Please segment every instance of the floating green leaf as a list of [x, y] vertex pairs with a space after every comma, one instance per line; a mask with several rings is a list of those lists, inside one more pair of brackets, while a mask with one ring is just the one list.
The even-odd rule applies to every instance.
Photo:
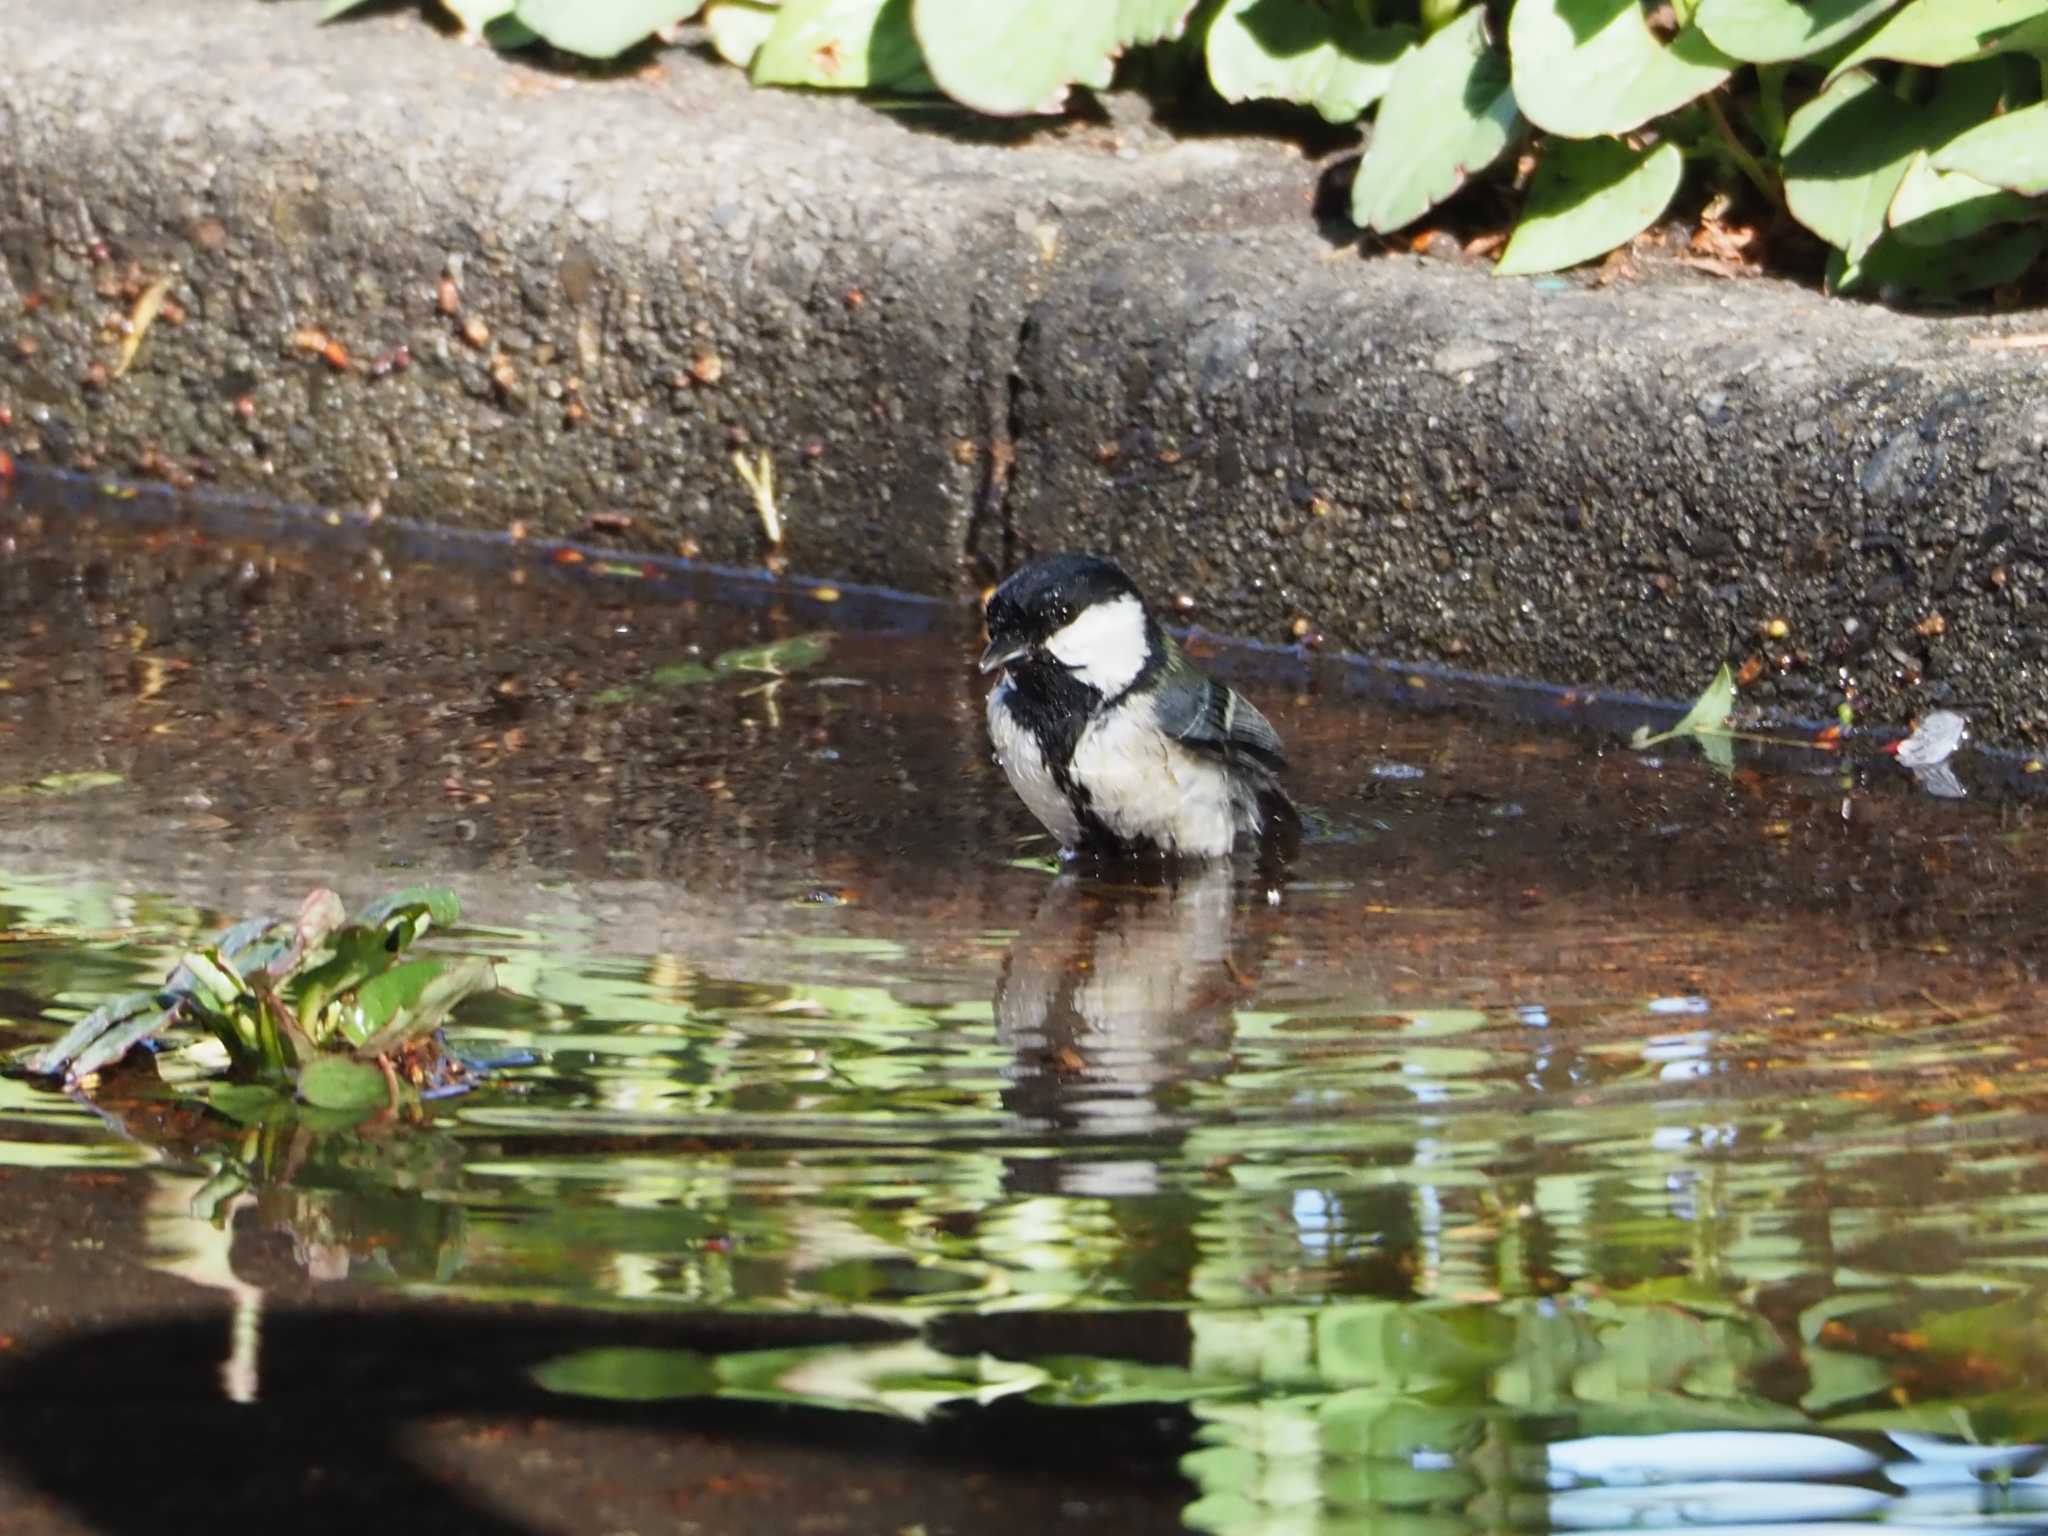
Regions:
[[1996, 61], [1944, 70], [1934, 97], [1918, 107], [1901, 102], [1867, 70], [1843, 73], [1791, 117], [1783, 150], [1786, 197], [1790, 210], [1799, 221], [1856, 262], [1884, 231], [1891, 204], [1917, 151], [1936, 149], [1994, 110], [2002, 84], [2002, 72]]
[[305, 1102], [319, 1108], [350, 1111], [375, 1109], [388, 1104], [390, 1090], [383, 1073], [376, 1066], [339, 1056], [322, 1056], [304, 1065], [297, 1079], [298, 1096]]
[[554, 47], [591, 58], [611, 58], [642, 42], [657, 31], [694, 16], [703, 0], [606, 0], [602, 4], [589, 0], [518, 0], [515, 13], [518, 20]]
[[[1890, 20], [1848, 54], [1834, 67], [1836, 76], [1870, 59], [1880, 59], [1942, 68], [1995, 51], [2007, 43], [2006, 35], [2025, 23], [2048, 16], [2048, 0], [1910, 0]], [[2014, 39], [2021, 46], [2029, 45], [2029, 39]]]
[[918, 43], [910, 25], [910, 0], [785, 0], [766, 39], [753, 58], [751, 72], [756, 83], [809, 86], [823, 88], [930, 87]]
[[1653, 734], [1645, 727], [1638, 728], [1631, 739], [1631, 746], [1639, 750], [1671, 740], [1689, 736], [1696, 739], [1709, 760], [1725, 770], [1733, 767], [1733, 747], [1726, 733], [1736, 694], [1735, 682], [1729, 666], [1724, 662], [1708, 687], [1679, 721], [1669, 729]]
[[1934, 152], [1930, 160], [1936, 170], [1967, 175], [1980, 183], [2032, 197], [2048, 195], [2048, 102], [2041, 102], [1984, 120], [1960, 133]]
[[1310, 0], [1227, 0], [1208, 31], [1205, 52], [1211, 82], [1224, 100], [1281, 99], [1312, 107], [1329, 122], [1350, 123], [1385, 94], [1397, 63], [1415, 40], [1416, 30], [1409, 26], [1373, 27], [1352, 7], [1327, 8]]
[[117, 786], [126, 782], [124, 776], [114, 772], [86, 770], [51, 774], [37, 780], [33, 788], [43, 793], [55, 795], [76, 795], [96, 789]]
[[1130, 45], [1178, 37], [1195, 0], [912, 0], [912, 21], [928, 70], [947, 95], [979, 111], [1001, 115], [1057, 112], [1074, 83], [1101, 90], [1111, 82], [1116, 58]]
[[1633, 238], [1661, 215], [1675, 193], [1683, 173], [1683, 155], [1676, 144], [1666, 142], [1640, 152], [1611, 137], [1581, 141], [1561, 140], [1552, 143], [1534, 178], [1522, 216], [1495, 269], [1500, 276], [1555, 271], [1602, 255]]
[[1402, 56], [1376, 116], [1372, 140], [1353, 184], [1352, 222], [1385, 233], [1405, 226], [1454, 193], [1469, 176], [1487, 167], [1505, 151], [1521, 125], [1504, 58], [1486, 44], [1484, 10], [1475, 7]]
[[1723, 84], [1738, 62], [1715, 47], [1696, 25], [1684, 28], [1666, 45], [1651, 34], [1640, 5], [1609, 0], [1518, 0], [1509, 17], [1507, 37], [1515, 96], [1521, 112], [1540, 128], [1575, 138], [1629, 132]]
[[[715, 681], [717, 676], [709, 667], [693, 661], [667, 664], [657, 668], [650, 674], [650, 680], [658, 686], [667, 687], [693, 686]], [[626, 690], [613, 690], [623, 697], [631, 696]]]
[[737, 672], [755, 672], [776, 675], [784, 675], [808, 669], [822, 662], [830, 652], [831, 635], [823, 633], [806, 633], [766, 645], [733, 650], [721, 654], [711, 663], [715, 674], [725, 675]]
[[1749, 62], [1776, 62], [1810, 58], [1842, 42], [1898, 4], [1897, 0], [1724, 0], [1701, 0], [1693, 20], [1713, 45], [1729, 56]]

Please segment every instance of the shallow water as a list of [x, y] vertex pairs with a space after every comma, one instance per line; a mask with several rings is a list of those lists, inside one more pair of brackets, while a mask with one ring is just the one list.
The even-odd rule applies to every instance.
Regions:
[[[1064, 875], [985, 756], [971, 608], [687, 576], [473, 543], [426, 554], [404, 530], [309, 529], [47, 492], [0, 508], [0, 1050], [50, 1039], [99, 998], [159, 979], [194, 939], [328, 883], [353, 902], [405, 883], [453, 885], [469, 926], [435, 942], [498, 956], [502, 992], [464, 1006], [450, 1034], [490, 1079], [408, 1122], [341, 1134], [241, 1130], [176, 1093], [207, 1065], [186, 1051], [107, 1076], [89, 1102], [0, 1078], [0, 1165], [21, 1245], [90, 1229], [113, 1274], [0, 1318], [17, 1394], [87, 1360], [112, 1391], [129, 1371], [175, 1401], [276, 1402], [305, 1319], [402, 1302], [447, 1379], [499, 1369], [566, 1413], [710, 1402], [929, 1424], [899, 1447], [1054, 1443], [1075, 1486], [1059, 1524], [1285, 1533], [1843, 1522], [2017, 1530], [2048, 1508], [2048, 1163], [2036, 959], [2048, 913], [2048, 862], [2033, 811], [1966, 760], [1971, 800], [1928, 799], [1891, 763], [1794, 754], [1722, 775], [1685, 744], [1657, 756], [1443, 707], [1469, 689], [1273, 655], [1214, 655], [1281, 729], [1319, 831], [1276, 896], [1240, 868], [1149, 887]], [[94, 1355], [65, 1318], [115, 1312], [144, 1271], [206, 1288], [233, 1316], [175, 1381], [146, 1366], [148, 1330]], [[901, 1502], [931, 1529], [1045, 1529], [1029, 1493], [947, 1504], [927, 1468]], [[800, 1460], [782, 1473], [816, 1530], [884, 1528], [882, 1515]], [[526, 1505], [516, 1465], [475, 1496], [503, 1529], [600, 1529]], [[20, 1446], [15, 1474], [89, 1510], [94, 1496]], [[789, 1421], [734, 1420], [748, 1454], [783, 1454]], [[612, 1479], [657, 1487], [665, 1473], [628, 1457]], [[363, 1333], [365, 1359], [416, 1348]]]

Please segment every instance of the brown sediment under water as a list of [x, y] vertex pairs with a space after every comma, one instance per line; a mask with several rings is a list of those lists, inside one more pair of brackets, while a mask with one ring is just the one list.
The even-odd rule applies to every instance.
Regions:
[[23, 1531], [241, 1529], [286, 1506], [305, 1530], [598, 1531], [1493, 1531], [1678, 1525], [2032, 1529], [2048, 1521], [2048, 1017], [2039, 992], [2048, 856], [2021, 765], [1961, 759], [1969, 799], [1934, 799], [1884, 756], [1787, 751], [1717, 769], [1691, 742], [1635, 753], [1620, 738], [1647, 705], [1198, 644], [1283, 733], [1313, 834], [1281, 883], [1222, 866], [1165, 883], [1064, 873], [987, 756], [973, 606], [643, 563], [640, 557], [366, 526], [23, 479], [0, 515], [0, 1053], [47, 1042], [102, 999], [161, 981], [186, 946], [327, 884], [354, 903], [403, 884], [453, 887], [465, 924], [426, 943], [496, 957], [501, 990], [463, 1005], [447, 1032], [479, 1086], [346, 1131], [233, 1121], [200, 1098], [208, 1060], [178, 1040], [74, 1093], [0, 1077], [0, 1490]]

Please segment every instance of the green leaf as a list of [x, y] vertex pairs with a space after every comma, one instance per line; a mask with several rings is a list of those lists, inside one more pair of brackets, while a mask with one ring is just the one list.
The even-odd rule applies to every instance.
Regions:
[[394, 915], [416, 917], [424, 913], [432, 925], [445, 928], [454, 926], [460, 919], [459, 900], [451, 889], [437, 887], [408, 887], [375, 900], [358, 915], [358, 922], [366, 926], [386, 926]]
[[927, 0], [912, 0], [912, 21], [928, 70], [944, 93], [978, 111], [1002, 116], [1061, 111], [1070, 85], [1102, 89], [1111, 82], [1116, 58], [1129, 46], [1179, 37], [1195, 0]]
[[347, 1111], [368, 1110], [385, 1106], [389, 1101], [389, 1087], [383, 1074], [376, 1066], [339, 1056], [322, 1056], [308, 1063], [299, 1073], [297, 1087], [299, 1097], [314, 1107]]
[[1830, 266], [1827, 283], [1832, 290], [1849, 291], [1863, 289], [1949, 299], [2012, 283], [2027, 273], [2048, 243], [2048, 233], [2038, 226], [2027, 227], [1936, 247], [1910, 245], [1890, 235], [1874, 244], [1859, 262], [1849, 263], [1836, 252]]
[[1729, 666], [1724, 662], [1708, 687], [1679, 721], [1668, 730], [1654, 734], [1640, 727], [1631, 738], [1631, 747], [1639, 750], [1687, 735], [1695, 738], [1710, 762], [1724, 771], [1733, 770], [1733, 743], [1725, 733], [1736, 694], [1735, 682]]
[[1327, 122], [1350, 123], [1385, 94], [1397, 64], [1416, 39], [1415, 29], [1407, 26], [1372, 27], [1350, 6], [1330, 10], [1309, 0], [1227, 0], [1210, 27], [1204, 53], [1211, 82], [1224, 100], [1279, 99], [1314, 108]]
[[758, 84], [782, 84], [825, 88], [932, 87], [909, 18], [911, 0], [786, 0], [774, 18], [772, 29], [752, 60], [751, 77]]
[[1967, 175], [1982, 183], [2032, 197], [2048, 195], [2048, 102], [2042, 102], [1994, 117], [1960, 133], [1932, 154], [1932, 164], [1936, 170]]
[[1509, 17], [1507, 37], [1516, 99], [1522, 113], [1539, 128], [1574, 138], [1628, 132], [1689, 102], [1725, 82], [1738, 62], [1715, 47], [1695, 24], [1680, 31], [1666, 46], [1650, 32], [1640, 5], [1620, 0], [1519, 0]]
[[266, 1085], [214, 1081], [203, 1085], [201, 1091], [208, 1104], [223, 1115], [243, 1125], [255, 1125], [275, 1116], [280, 1109], [289, 1106], [289, 1101], [278, 1088]]
[[136, 1046], [159, 1035], [173, 1023], [176, 1017], [169, 1009], [145, 1011], [132, 1016], [101, 1033], [83, 1049], [70, 1064], [70, 1076], [83, 1078], [119, 1060]]
[[226, 1009], [245, 993], [246, 987], [242, 980], [216, 951], [192, 951], [183, 957], [181, 967], [190, 978], [196, 999], [216, 1009]]
[[164, 1007], [163, 995], [154, 990], [128, 993], [110, 1000], [80, 1019], [57, 1041], [25, 1057], [22, 1062], [22, 1069], [37, 1076], [61, 1075], [78, 1055], [106, 1032], [141, 1014], [161, 1014]]
[[692, 17], [701, 8], [701, 0], [545, 0], [518, 0], [516, 18], [553, 46], [588, 58], [611, 58], [644, 41], [655, 32]]
[[76, 771], [51, 774], [37, 780], [33, 788], [41, 792], [56, 795], [76, 795], [96, 789], [117, 786], [125, 782], [124, 775], [102, 771]]
[[299, 1029], [288, 1008], [267, 986], [265, 992], [240, 1001], [236, 1006], [237, 1032], [254, 1038], [261, 1070], [268, 1075], [283, 1076], [312, 1054], [313, 1042]]
[[533, 1368], [533, 1379], [545, 1390], [559, 1394], [621, 1402], [651, 1402], [716, 1395], [719, 1383], [710, 1360], [694, 1351], [646, 1347], [611, 1347], [587, 1350], [546, 1360]]
[[1754, 0], [1701, 0], [1693, 20], [1713, 45], [1731, 57], [1750, 62], [1778, 62], [1810, 58], [1838, 44], [1898, 4], [1897, 0]]
[[1676, 191], [1683, 173], [1683, 156], [1678, 146], [1668, 141], [1640, 152], [1611, 137], [1580, 141], [1555, 139], [1550, 145], [1532, 183], [1524, 212], [1495, 269], [1496, 275], [1516, 275], [1559, 270], [1602, 255], [1633, 238], [1661, 215]]
[[705, 8], [701, 17], [714, 48], [726, 62], [741, 68], [747, 68], [775, 25], [777, 10], [773, 5], [754, 4], [747, 0], [713, 0]]
[[2029, 200], [1962, 172], [1938, 171], [1924, 153], [1915, 155], [1888, 209], [1887, 221], [1899, 239], [1911, 245], [1938, 246], [1965, 239], [1995, 225], [2026, 220], [2037, 211]]
[[753, 672], [782, 675], [805, 670], [822, 662], [830, 652], [830, 634], [806, 633], [766, 645], [723, 652], [711, 664], [714, 674], [728, 675], [734, 672]]
[[[695, 661], [669, 664], [656, 668], [650, 676], [650, 681], [660, 687], [676, 687], [697, 685], [716, 681], [717, 674], [701, 663]], [[625, 690], [613, 690], [623, 697], [631, 697]], [[595, 702], [608, 702], [602, 696]]]
[[1470, 175], [1486, 168], [1506, 150], [1521, 125], [1504, 58], [1486, 44], [1484, 10], [1474, 7], [1402, 57], [1376, 116], [1371, 142], [1353, 185], [1352, 221], [1359, 226], [1384, 233], [1404, 227], [1453, 194]]
[[2048, 15], [2048, 0], [1909, 0], [1893, 17], [1836, 65], [1831, 80], [1871, 58], [1943, 68], [1997, 50], [2004, 40], [2002, 35], [2025, 23]]
[[410, 1004], [400, 1009], [383, 1028], [360, 1044], [358, 1055], [374, 1056], [426, 1036], [439, 1027], [451, 1011], [469, 996], [495, 989], [497, 984], [494, 966], [482, 957], [466, 956], [449, 963], [441, 962], [441, 973], [429, 979]]
[[449, 961], [436, 958], [410, 961], [394, 966], [363, 985], [356, 994], [355, 1008], [344, 1011], [343, 1031], [354, 1044], [361, 1044], [386, 1026], [401, 1009], [413, 1007], [426, 987], [447, 968]]
[[490, 23], [514, 11], [516, 0], [441, 0], [442, 7], [454, 16], [465, 32], [473, 36], [482, 35]]
[[300, 1027], [318, 1043], [330, 1026], [323, 1023], [320, 1016], [330, 1001], [360, 987], [392, 966], [397, 958], [383, 929], [350, 923], [331, 937], [331, 954], [296, 977], [289, 990]]
[[483, 30], [483, 39], [495, 49], [511, 51], [528, 47], [541, 40], [539, 35], [513, 15], [504, 15], [491, 20]]
[[1916, 152], [1939, 148], [1970, 125], [1991, 116], [2002, 88], [2002, 71], [1996, 61], [1943, 70], [1934, 98], [1918, 107], [1902, 102], [1866, 70], [1854, 70], [1838, 76], [1818, 95], [1792, 115], [1783, 148], [1786, 199], [1793, 217], [1841, 251], [1853, 266], [1885, 230], [1888, 212]]

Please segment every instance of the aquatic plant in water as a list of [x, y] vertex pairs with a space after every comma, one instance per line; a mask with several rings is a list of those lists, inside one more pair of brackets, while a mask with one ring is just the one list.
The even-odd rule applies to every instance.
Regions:
[[410, 945], [433, 926], [450, 926], [460, 914], [452, 891], [411, 887], [376, 900], [350, 921], [337, 894], [321, 887], [308, 895], [292, 919], [255, 918], [233, 926], [210, 944], [187, 953], [160, 988], [127, 994], [96, 1008], [59, 1040], [20, 1059], [23, 1071], [76, 1084], [174, 1028], [196, 1028], [210, 1034], [228, 1052], [230, 1080], [269, 1097], [293, 1097], [321, 1109], [352, 1111], [391, 1105], [459, 1077], [462, 1069], [439, 1042], [439, 1027], [460, 1001], [497, 985], [492, 963], [479, 956], [404, 957]]

